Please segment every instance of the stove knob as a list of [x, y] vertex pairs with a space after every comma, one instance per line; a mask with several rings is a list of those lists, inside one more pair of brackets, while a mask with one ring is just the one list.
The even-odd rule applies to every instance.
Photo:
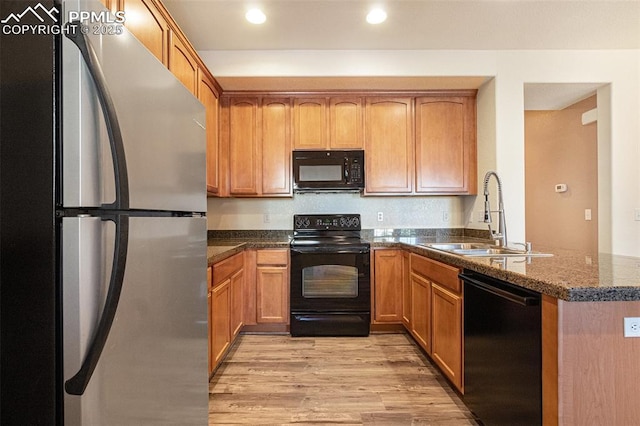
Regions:
[[308, 228], [310, 225], [310, 220], [309, 218], [305, 218], [303, 221], [303, 226], [304, 228]]
[[357, 217], [353, 217], [352, 220], [351, 226], [355, 228], [357, 228], [359, 225], [359, 219]]

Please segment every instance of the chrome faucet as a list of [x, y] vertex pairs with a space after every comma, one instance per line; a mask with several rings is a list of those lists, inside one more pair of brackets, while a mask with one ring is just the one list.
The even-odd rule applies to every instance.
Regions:
[[[489, 171], [485, 174], [484, 181], [484, 187], [483, 185], [485, 199], [484, 204], [484, 222], [488, 224], [490, 234], [491, 238], [495, 240], [497, 244], [507, 248], [508, 243], [504, 209], [501, 180], [495, 171]], [[492, 211], [490, 207], [488, 185], [491, 176], [494, 176], [497, 182], [498, 192], [498, 210]], [[494, 213], [498, 213], [498, 228], [497, 232], [492, 227], [492, 221], [491, 214]]]

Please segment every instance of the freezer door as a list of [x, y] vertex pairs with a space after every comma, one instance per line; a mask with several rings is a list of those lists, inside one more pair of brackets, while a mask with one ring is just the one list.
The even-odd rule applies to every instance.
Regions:
[[[95, 52], [96, 64], [104, 78], [105, 89], [113, 103], [113, 114], [123, 142], [123, 154], [127, 172], [130, 203], [123, 209], [162, 210], [196, 212], [206, 212], [206, 158], [205, 111], [203, 106], [124, 26], [112, 23], [101, 27], [94, 23], [86, 22], [88, 29], [86, 39]], [[100, 104], [96, 84], [78, 47], [66, 37], [61, 37], [63, 57], [62, 70], [62, 121], [63, 126], [62, 175], [62, 202], [65, 207], [101, 207], [115, 202], [115, 190], [112, 154], [103, 109]], [[104, 7], [97, 1], [64, 1], [62, 16], [67, 19], [72, 11], [101, 11]], [[92, 28], [113, 28], [114, 34], [95, 35]]]
[[[208, 360], [206, 249], [206, 219], [186, 217], [129, 217], [127, 253], [121, 292], [114, 320], [98, 362], [82, 396], [65, 393], [64, 415], [66, 425], [111, 425], [206, 424], [208, 416]], [[104, 303], [111, 274], [116, 226], [112, 221], [89, 216], [62, 219], [64, 378], [66, 382], [77, 373], [88, 352], [104, 310]]]

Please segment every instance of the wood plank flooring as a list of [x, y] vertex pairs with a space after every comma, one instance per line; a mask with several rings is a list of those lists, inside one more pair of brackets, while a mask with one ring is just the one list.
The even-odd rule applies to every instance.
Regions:
[[332, 424], [347, 425], [477, 425], [476, 420], [410, 338], [404, 334], [373, 334], [365, 338], [330, 337], [314, 338], [293, 338], [287, 335], [245, 335], [240, 336], [229, 354], [210, 382], [209, 425], [306, 425]]

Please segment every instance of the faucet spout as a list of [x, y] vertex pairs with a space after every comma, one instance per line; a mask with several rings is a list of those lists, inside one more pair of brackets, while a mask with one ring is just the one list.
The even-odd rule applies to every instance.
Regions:
[[[485, 199], [484, 206], [484, 222], [488, 224], [490, 235], [496, 242], [506, 247], [508, 244], [507, 233], [504, 209], [501, 180], [495, 171], [488, 171], [485, 175], [484, 180], [483, 191]], [[496, 179], [498, 191], [498, 210], [493, 211], [490, 206], [488, 184], [492, 176]], [[498, 213], [498, 227], [497, 231], [492, 228], [492, 221], [491, 214], [494, 213]]]

